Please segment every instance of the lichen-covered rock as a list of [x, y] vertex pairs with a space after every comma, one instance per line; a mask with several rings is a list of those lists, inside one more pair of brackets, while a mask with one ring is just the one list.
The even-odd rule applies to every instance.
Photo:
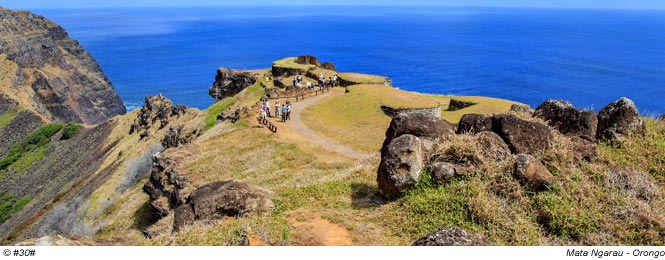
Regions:
[[492, 118], [485, 115], [477, 114], [464, 114], [458, 123], [457, 134], [476, 134], [485, 131], [492, 131]]
[[595, 141], [598, 123], [598, 119], [593, 111], [579, 109], [574, 107], [570, 102], [561, 100], [554, 100], [550, 99], [541, 104], [535, 111], [533, 115], [544, 120], [551, 126], [558, 130], [562, 134], [571, 137], [580, 137], [588, 140]]
[[219, 101], [227, 97], [233, 96], [240, 92], [246, 88], [255, 84], [257, 80], [257, 76], [249, 72], [244, 72], [226, 68], [218, 68], [214, 83], [209, 90], [209, 95], [217, 101]]
[[637, 108], [631, 99], [623, 97], [609, 104], [598, 112], [598, 126], [597, 139], [600, 141], [615, 142], [619, 141], [627, 135], [632, 133], [640, 135], [644, 135], [646, 130], [644, 125], [641, 119]]
[[515, 168], [513, 173], [516, 178], [523, 184], [527, 187], [533, 190], [537, 191], [541, 191], [545, 190], [555, 182], [554, 177], [548, 169], [543, 165], [534, 157], [530, 155], [523, 154], [515, 155]]
[[386, 132], [386, 138], [382, 146], [381, 154], [384, 155], [388, 145], [394, 139], [402, 135], [407, 134], [435, 141], [442, 141], [449, 140], [455, 133], [456, 127], [452, 124], [446, 121], [425, 113], [401, 113], [393, 118]]
[[191, 224], [198, 220], [218, 219], [225, 216], [242, 217], [252, 214], [257, 214], [270, 212], [274, 207], [272, 199], [274, 195], [272, 191], [240, 181], [229, 180], [210, 183], [203, 185], [190, 194], [185, 204], [177, 208], [175, 212], [174, 227], [174, 231], [178, 231], [186, 225]]
[[525, 153], [526, 154], [534, 154], [549, 149], [553, 139], [553, 135], [547, 126], [540, 123], [523, 120], [513, 115], [495, 115], [492, 119], [493, 131], [499, 135], [508, 145], [513, 154]]
[[462, 109], [475, 105], [475, 103], [462, 101], [454, 99], [451, 99], [449, 105], [448, 110], [450, 111], [454, 111]]
[[472, 233], [466, 231], [458, 227], [447, 227], [431, 233], [419, 239], [413, 243], [413, 246], [488, 246], [492, 245], [485, 237]]
[[527, 105], [517, 104], [512, 104], [510, 108], [510, 111], [514, 112], [527, 114], [530, 115], [534, 112], [532, 108], [531, 107]]
[[391, 141], [386, 147], [385, 155], [382, 157], [378, 171], [377, 180], [379, 188], [383, 195], [387, 197], [394, 197], [398, 196], [403, 192], [413, 187], [420, 177], [421, 172], [423, 168], [426, 157], [423, 153], [422, 144], [421, 140], [415, 136], [410, 134], [406, 134], [398, 137]]
[[70, 38], [63, 28], [42, 16], [25, 11], [14, 11], [0, 8], [0, 54], [6, 54], [6, 59], [17, 65], [17, 71], [11, 87], [24, 98], [13, 97], [22, 107], [29, 108], [48, 119], [58, 123], [76, 122], [90, 124], [99, 124], [117, 115], [126, 113], [126, 108], [111, 83], [93, 57], [75, 40]]

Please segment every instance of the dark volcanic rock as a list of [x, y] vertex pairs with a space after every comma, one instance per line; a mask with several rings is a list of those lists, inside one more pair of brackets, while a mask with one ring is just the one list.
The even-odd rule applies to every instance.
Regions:
[[466, 102], [453, 99], [451, 99], [449, 105], [448, 110], [450, 111], [454, 111], [469, 107], [473, 105], [475, 105], [475, 103], [470, 102]]
[[[165, 157], [161, 154], [153, 155], [153, 165], [149, 181], [143, 186], [143, 191], [149, 195], [152, 201], [151, 205], [160, 216], [164, 216], [172, 209], [176, 208], [184, 203], [184, 198], [180, 195], [180, 190], [184, 189], [187, 185], [187, 178], [179, 173], [176, 168], [177, 165], [175, 161]], [[161, 198], [165, 198], [167, 202], [165, 203], [154, 201], [160, 201]]]
[[493, 127], [493, 131], [499, 135], [508, 145], [512, 153], [516, 154], [521, 153], [531, 154], [543, 151], [549, 149], [553, 136], [548, 127], [540, 123], [523, 120], [513, 115], [495, 115], [492, 119]]
[[434, 184], [444, 184], [457, 177], [464, 176], [461, 172], [459, 175], [456, 166], [450, 163], [442, 162], [435, 162], [430, 165], [430, 175]]
[[92, 56], [80, 46], [78, 42], [70, 38], [65, 30], [51, 21], [41, 16], [25, 11], [13, 11], [0, 8], [0, 53], [6, 54], [8, 60], [18, 65], [18, 70], [12, 86], [31, 97], [30, 104], [21, 104], [22, 106], [34, 108], [37, 113], [55, 122], [64, 123], [72, 121], [90, 124], [97, 124], [105, 121], [116, 115], [127, 113], [125, 107], [108, 79]]
[[476, 114], [464, 114], [458, 123], [457, 134], [476, 134], [485, 131], [492, 131], [492, 119], [486, 115]]
[[217, 101], [221, 100], [227, 97], [233, 96], [240, 92], [246, 88], [253, 85], [257, 81], [257, 77], [251, 73], [247, 72], [243, 72], [235, 70], [224, 68], [218, 68], [216, 78], [215, 76], [215, 81], [209, 90], [209, 95]]
[[584, 110], [576, 108], [569, 102], [561, 100], [552, 100], [550, 99], [538, 106], [533, 115], [544, 120], [551, 126], [558, 130], [561, 134], [571, 137], [579, 137], [593, 141], [596, 139], [596, 130], [598, 123], [598, 119], [593, 111]]
[[582, 138], [578, 137], [574, 137], [570, 140], [574, 143], [573, 150], [576, 157], [587, 161], [593, 161], [598, 155], [596, 143], [587, 139]]
[[274, 208], [274, 204], [272, 200], [274, 193], [265, 189], [239, 181], [229, 180], [209, 183], [198, 188], [190, 194], [187, 203], [177, 208], [175, 212], [174, 231], [178, 231], [185, 225], [193, 223], [196, 220], [217, 219], [225, 216], [242, 217], [255, 213], [265, 213], [270, 211]]
[[444, 228], [429, 234], [419, 239], [413, 243], [413, 246], [488, 246], [492, 245], [487, 239], [482, 236], [472, 233], [466, 231], [458, 227], [450, 227]]
[[333, 63], [329, 62], [326, 62], [322, 63], [320, 67], [327, 70], [336, 71], [336, 68]]
[[[187, 107], [180, 105], [174, 106], [171, 100], [170, 100], [160, 94], [156, 96], [146, 96], [144, 105], [139, 112], [139, 114], [130, 128], [130, 134], [149, 129], [159, 121], [158, 125], [160, 129], [168, 125], [169, 122], [172, 117], [177, 117], [186, 113], [187, 111]], [[146, 132], [146, 134], [150, 134]]]
[[486, 159], [494, 161], [502, 161], [510, 158], [511, 152], [507, 144], [503, 140], [500, 136], [493, 132], [489, 132], [485, 131], [487, 132], [482, 132], [476, 135], [476, 142], [480, 155]]
[[646, 130], [635, 105], [632, 100], [623, 97], [602, 108], [598, 114], [598, 131], [597, 136], [598, 140], [603, 141], [614, 142], [618, 141], [626, 135], [632, 133], [642, 135], [644, 135]]
[[296, 63], [300, 64], [309, 65], [314, 65], [318, 67], [322, 66], [321, 65], [321, 62], [318, 61], [317, 57], [310, 55], [302, 55], [296, 58]]
[[388, 145], [394, 139], [402, 135], [407, 134], [413, 135], [417, 137], [433, 140], [449, 140], [455, 133], [455, 126], [448, 122], [424, 113], [400, 113], [392, 119], [389, 127], [386, 132], [386, 138], [384, 141], [381, 152], [382, 158], [385, 153]]
[[419, 179], [426, 157], [423, 151], [421, 140], [416, 136], [409, 134], [405, 134], [393, 139], [386, 148], [385, 155], [383, 156], [378, 169], [377, 180], [380, 191], [387, 197], [392, 197], [399, 196], [402, 192], [412, 188]]
[[515, 165], [514, 176], [517, 178], [525, 185], [529, 188], [536, 191], [542, 191], [546, 189], [554, 183], [554, 177], [548, 169], [543, 165], [534, 157], [529, 155], [524, 154], [520, 154], [515, 156], [516, 161]]

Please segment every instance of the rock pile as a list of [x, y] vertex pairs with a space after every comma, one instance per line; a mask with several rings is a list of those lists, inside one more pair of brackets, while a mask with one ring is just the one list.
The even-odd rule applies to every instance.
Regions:
[[[131, 134], [142, 131], [146, 131], [150, 129], [158, 122], [159, 122], [158, 128], [161, 129], [168, 125], [171, 118], [180, 116], [187, 112], [187, 107], [180, 105], [174, 105], [172, 101], [160, 94], [155, 96], [146, 96], [144, 105], [140, 110], [138, 115], [133, 124], [131, 125], [129, 134]], [[147, 136], [147, 133], [142, 133], [142, 136]]]
[[[530, 111], [526, 108], [514, 107], [525, 119], [512, 114], [503, 114], [490, 116], [475, 114], [467, 114], [462, 117], [456, 129], [452, 124], [425, 113], [407, 114], [399, 114], [393, 118], [386, 132], [386, 137], [381, 150], [381, 161], [377, 174], [377, 180], [380, 191], [385, 197], [393, 198], [414, 187], [421, 177], [423, 171], [429, 165], [429, 173], [434, 184], [440, 184], [481, 171], [489, 163], [511, 159], [514, 165], [513, 176], [527, 188], [536, 191], [546, 191], [556, 180], [552, 173], [539, 161], [538, 156], [551, 148], [554, 141], [554, 135], [550, 127], [559, 132], [573, 143], [572, 151], [578, 159], [593, 160], [597, 155], [595, 141], [619, 142], [629, 134], [643, 135], [646, 130], [632, 101], [622, 98], [601, 109], [597, 116], [593, 112], [576, 108], [568, 102], [559, 100], [549, 100], [540, 105], [533, 113], [533, 117], [524, 114]], [[544, 120], [547, 125], [540, 123], [538, 119]]]
[[179, 173], [176, 168], [177, 164], [175, 161], [165, 157], [161, 154], [153, 155], [153, 165], [149, 181], [143, 186], [143, 191], [149, 195], [151, 200], [151, 206], [154, 208], [155, 212], [160, 218], [166, 216], [173, 209], [185, 203], [185, 199], [181, 196], [181, 192], [187, 185], [187, 178]]

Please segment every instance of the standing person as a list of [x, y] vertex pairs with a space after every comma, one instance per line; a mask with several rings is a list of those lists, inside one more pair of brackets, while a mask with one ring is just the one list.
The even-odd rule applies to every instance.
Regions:
[[274, 105], [275, 109], [275, 118], [279, 118], [280, 116], [280, 104], [278, 100], [276, 100]]
[[282, 122], [285, 122], [286, 120], [286, 116], [287, 110], [285, 105], [283, 103], [281, 108], [282, 110], [281, 119], [282, 117]]
[[295, 76], [292, 81], [293, 85], [293, 87], [296, 87], [297, 79]]
[[262, 110], [266, 112], [267, 117], [270, 117], [270, 108], [268, 99], [266, 99], [263, 103]]
[[306, 85], [309, 90], [311, 90], [313, 88], [313, 84], [309, 81], [307, 81]]
[[336, 86], [337, 85], [337, 81], [338, 77], [336, 73], [334, 76], [333, 74], [332, 80], [333, 82], [333, 86]]
[[286, 120], [290, 120], [291, 107], [291, 103], [287, 100], [286, 105], [287, 103], [286, 108]]

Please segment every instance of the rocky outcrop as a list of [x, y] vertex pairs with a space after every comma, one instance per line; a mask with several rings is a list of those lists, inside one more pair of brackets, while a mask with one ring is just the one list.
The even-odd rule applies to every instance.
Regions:
[[441, 141], [450, 139], [454, 134], [456, 129], [454, 125], [448, 122], [424, 113], [401, 113], [393, 118], [386, 132], [386, 138], [383, 143], [381, 153], [383, 157], [388, 146], [392, 140], [402, 135], [407, 134], [413, 135], [420, 138], [424, 138], [433, 141]]
[[170, 126], [168, 131], [166, 132], [164, 137], [162, 141], [162, 146], [166, 149], [180, 146], [184, 144], [191, 143], [200, 133], [199, 129], [195, 129], [195, 130], [186, 134], [185, 135], [184, 126], [180, 125], [176, 126]]
[[153, 165], [149, 180], [143, 187], [143, 191], [150, 196], [152, 206], [159, 217], [164, 217], [173, 209], [185, 203], [185, 201], [181, 194], [181, 190], [187, 187], [187, 178], [179, 173], [176, 168], [177, 164], [175, 161], [165, 157], [161, 154], [153, 155]]
[[270, 191], [244, 182], [231, 180], [209, 183], [198, 188], [190, 194], [185, 204], [177, 208], [175, 212], [175, 218], [173, 227], [176, 232], [180, 230], [185, 226], [193, 223], [198, 220], [217, 219], [225, 216], [242, 217], [255, 213], [265, 213], [270, 211], [274, 208], [274, 204], [272, 200], [274, 193]]
[[658, 119], [658, 121], [663, 122], [665, 122], [665, 114], [663, 115], [661, 115]]
[[443, 228], [427, 235], [419, 239], [413, 243], [413, 246], [488, 246], [492, 245], [485, 237], [472, 233], [466, 231], [458, 227], [446, 227], [448, 228]]
[[297, 57], [295, 62], [299, 64], [308, 65], [314, 65], [318, 67], [320, 67], [322, 62], [318, 61], [317, 57], [310, 55], [302, 55]]
[[534, 154], [549, 149], [551, 143], [553, 139], [553, 135], [547, 126], [536, 122], [527, 121], [519, 118], [513, 115], [495, 115], [492, 119], [493, 131], [499, 135], [508, 145], [513, 154], [525, 153], [526, 154]]
[[6, 54], [6, 59], [17, 65], [17, 72], [11, 86], [0, 86], [0, 89], [11, 87], [13, 91], [2, 91], [8, 94], [20, 96], [12, 98], [20, 102], [22, 107], [32, 110], [48, 119], [59, 123], [76, 122], [91, 124], [97, 124], [105, 121], [116, 115], [127, 113], [125, 107], [108, 79], [92, 56], [80, 46], [78, 42], [70, 38], [65, 30], [51, 21], [41, 16], [24, 11], [14, 11], [0, 8], [0, 53]]
[[394, 139], [385, 147], [385, 151], [379, 166], [377, 180], [379, 188], [383, 195], [389, 198], [399, 196], [402, 192], [412, 188], [419, 179], [424, 166], [424, 163], [427, 158], [425, 151], [423, 151], [423, 144], [419, 138], [410, 134], [404, 134]]
[[323, 62], [320, 67], [327, 70], [336, 71], [336, 68], [333, 63], [329, 62]]
[[144, 106], [140, 109], [139, 114], [130, 128], [130, 134], [151, 129], [155, 124], [160, 129], [168, 125], [172, 117], [178, 117], [186, 113], [188, 108], [182, 105], [174, 105], [171, 100], [170, 100], [160, 94], [155, 96], [146, 96]]
[[257, 76], [249, 72], [238, 71], [226, 68], [218, 68], [214, 83], [209, 89], [209, 95], [217, 101], [219, 101], [227, 97], [233, 96], [240, 92], [246, 88], [255, 84], [257, 80]]
[[520, 154], [515, 156], [515, 163], [514, 176], [523, 184], [527, 187], [533, 190], [537, 191], [541, 191], [545, 190], [554, 183], [554, 177], [551, 172], [534, 157], [529, 155], [524, 154]]
[[475, 134], [480, 133], [486, 131], [492, 131], [492, 118], [485, 115], [477, 114], [464, 114], [458, 124], [457, 130], [456, 134]]
[[436, 106], [432, 107], [410, 108], [395, 108], [388, 106], [380, 106], [383, 112], [388, 116], [392, 118], [396, 116], [401, 113], [408, 114], [415, 114], [417, 113], [426, 114], [436, 118], [438, 118], [441, 116], [440, 103]]
[[460, 100], [451, 99], [449, 104], [448, 111], [454, 111], [462, 109], [475, 105], [476, 104], [472, 102], [458, 101]]
[[579, 109], [574, 107], [570, 102], [561, 100], [554, 100], [550, 99], [538, 106], [533, 115], [544, 120], [551, 126], [558, 130], [562, 134], [571, 137], [580, 137], [592, 141], [596, 141], [596, 132], [598, 123], [598, 119], [593, 111]]
[[609, 104], [598, 112], [597, 140], [604, 141], [613, 143], [619, 141], [627, 135], [632, 134], [644, 135], [646, 130], [644, 125], [640, 117], [638, 110], [632, 100], [623, 97]]

